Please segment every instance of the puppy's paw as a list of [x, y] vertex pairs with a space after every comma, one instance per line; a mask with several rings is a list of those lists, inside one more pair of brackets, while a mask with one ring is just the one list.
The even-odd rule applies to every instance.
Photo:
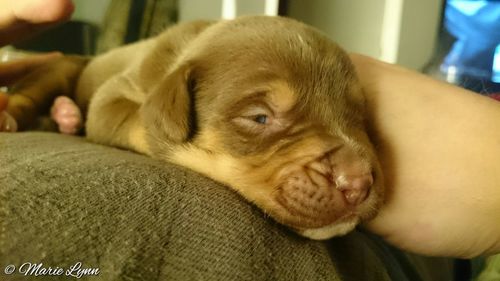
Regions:
[[0, 114], [0, 132], [16, 132], [18, 127], [17, 124], [16, 120], [9, 114], [5, 111], [1, 111]]
[[73, 100], [65, 96], [61, 96], [56, 98], [51, 108], [51, 118], [57, 123], [59, 131], [64, 134], [76, 134], [81, 128], [83, 123], [82, 120], [82, 115], [80, 110]]

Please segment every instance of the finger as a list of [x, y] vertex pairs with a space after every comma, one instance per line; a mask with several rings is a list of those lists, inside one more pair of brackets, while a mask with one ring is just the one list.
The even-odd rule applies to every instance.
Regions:
[[4, 45], [25, 38], [31, 33], [35, 32], [69, 19], [74, 9], [74, 6], [71, 0], [29, 0], [5, 1], [0, 1], [0, 45]]
[[47, 29], [56, 25], [58, 25], [54, 23], [50, 24], [33, 24], [22, 22], [13, 25], [8, 28], [4, 29], [0, 28], [0, 47], [10, 44], [23, 41], [31, 37], [33, 37]]
[[18, 0], [16, 1], [0, 1], [0, 29], [10, 28], [14, 24], [21, 22], [35, 24], [54, 23], [66, 20], [70, 17], [74, 9], [73, 3], [69, 0]]
[[19, 80], [34, 69], [57, 58], [62, 57], [62, 54], [58, 52], [53, 52], [51, 53], [28, 56], [28, 57], [0, 64], [0, 85], [7, 86], [12, 84]]

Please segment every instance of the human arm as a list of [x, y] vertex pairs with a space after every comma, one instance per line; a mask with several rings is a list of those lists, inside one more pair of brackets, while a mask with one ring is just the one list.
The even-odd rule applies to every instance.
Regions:
[[353, 53], [352, 58], [365, 91], [369, 114], [368, 122], [384, 172], [386, 188], [386, 201], [378, 216], [366, 225], [369, 230], [381, 236], [389, 242], [401, 248], [414, 252], [429, 255], [467, 257], [500, 252], [500, 103], [493, 100], [397, 66], [387, 64]]

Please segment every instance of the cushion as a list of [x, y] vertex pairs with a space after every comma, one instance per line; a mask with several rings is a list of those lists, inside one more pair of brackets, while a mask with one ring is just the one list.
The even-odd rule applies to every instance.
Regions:
[[[81, 137], [39, 132], [0, 133], [0, 281], [7, 276], [12, 280], [63, 280], [42, 274], [35, 276], [34, 272], [26, 272], [27, 263], [42, 264], [41, 268], [62, 268], [65, 275], [70, 267], [77, 265], [88, 269], [82, 280], [192, 280], [392, 280], [414, 280], [411, 275], [418, 275], [413, 269], [407, 270], [385, 245], [373, 236], [358, 231], [326, 242], [309, 240], [299, 236], [272, 220], [256, 207], [247, 202], [234, 191], [201, 175], [171, 164], [128, 151], [92, 143]], [[14, 272], [6, 276], [7, 267]]]

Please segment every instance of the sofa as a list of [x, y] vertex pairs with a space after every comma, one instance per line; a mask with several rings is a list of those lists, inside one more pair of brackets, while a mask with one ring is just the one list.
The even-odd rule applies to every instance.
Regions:
[[419, 257], [402, 252], [384, 243], [380, 238], [360, 230], [326, 241], [314, 241], [301, 237], [273, 220], [234, 191], [201, 175], [174, 165], [125, 150], [94, 144], [81, 137], [42, 132], [0, 133], [0, 280], [72, 280], [76, 278], [67, 270], [80, 269], [80, 280], [150, 280], [363, 280], [453, 280], [453, 263], [451, 259]]

